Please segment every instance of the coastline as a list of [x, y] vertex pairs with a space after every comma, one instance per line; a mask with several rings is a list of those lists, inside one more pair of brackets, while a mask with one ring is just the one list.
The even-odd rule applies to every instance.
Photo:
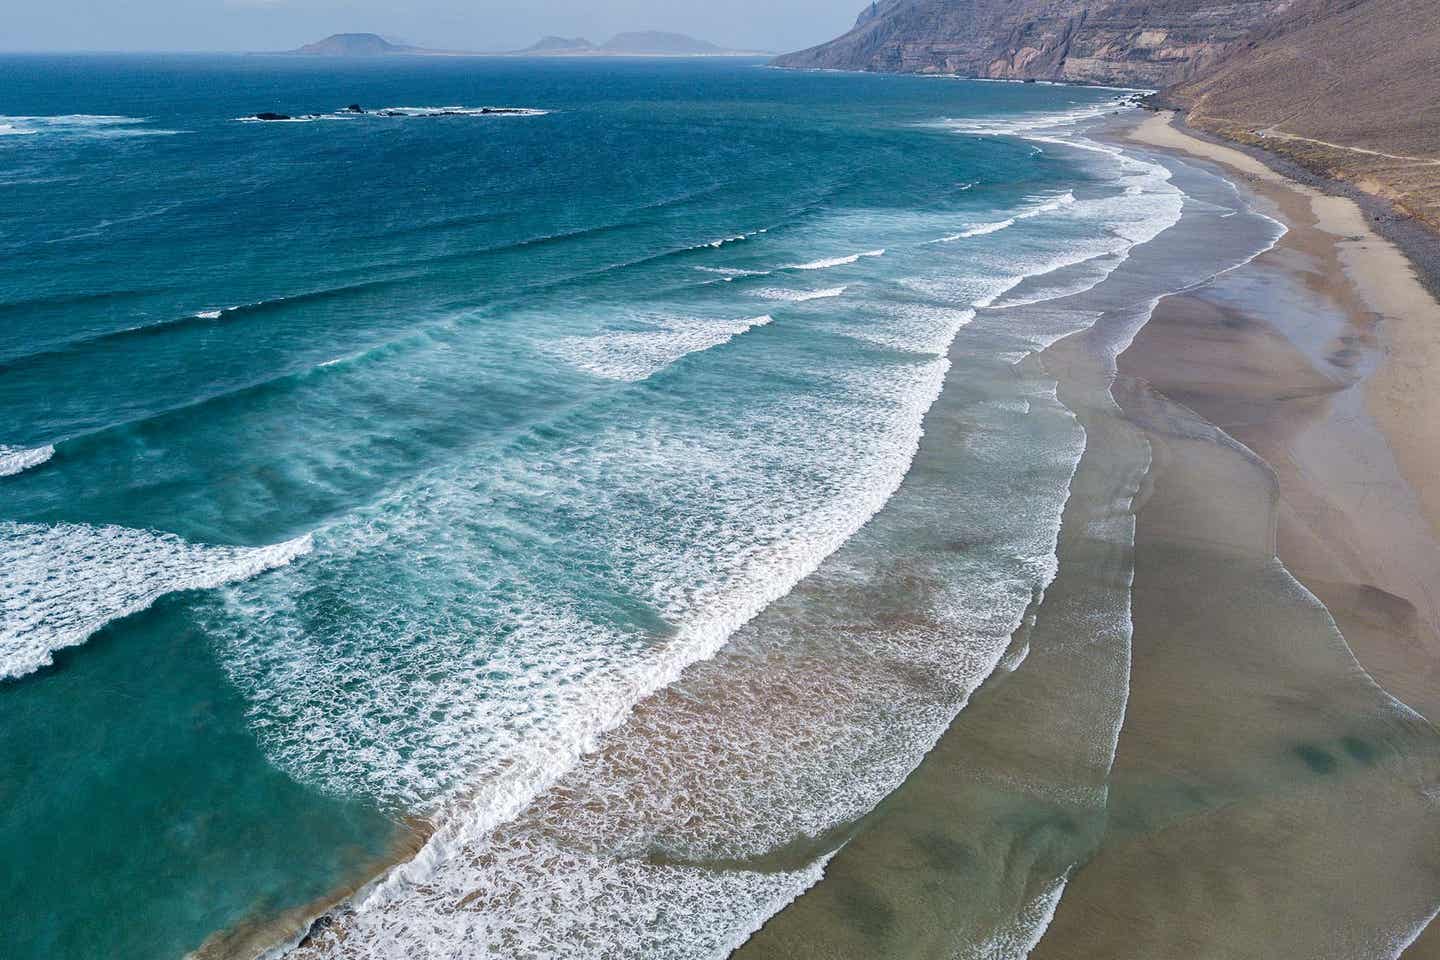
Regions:
[[1187, 147], [1174, 147], [1184, 153], [1187, 149], [1206, 150], [1217, 148], [1240, 156], [1232, 159], [1248, 158], [1289, 183], [1312, 189], [1331, 197], [1348, 199], [1357, 205], [1373, 231], [1399, 248], [1414, 267], [1419, 280], [1432, 295], [1440, 298], [1440, 230], [1417, 217], [1396, 211], [1394, 203], [1381, 194], [1352, 181], [1328, 176], [1303, 165], [1299, 160], [1256, 144], [1226, 137], [1189, 122], [1186, 110], [1167, 101], [1162, 94], [1156, 94], [1140, 105], [1166, 118], [1174, 132], [1192, 143]]
[[[1306, 730], [1277, 789], [1248, 767], [1272, 745], [1248, 743], [1244, 764], [1207, 756], [1203, 775], [1226, 784], [1204, 800], [1177, 801], [1172, 783], [1195, 775], [1183, 753], [1204, 735], [1167, 717], [1175, 698], [1206, 687], [1191, 680], [1199, 673], [1218, 691], [1239, 676], [1152, 656], [1161, 636], [1181, 614], [1194, 619], [1196, 640], [1242, 623], [1168, 597], [1187, 578], [1240, 591], [1241, 580], [1213, 563], [1217, 543], [1269, 577], [1262, 605], [1246, 612], [1292, 631], [1285, 639], [1315, 646], [1303, 663], [1327, 682], [1345, 674], [1346, 640], [1375, 680], [1432, 717], [1417, 663], [1437, 650], [1436, 617], [1409, 614], [1397, 603], [1426, 548], [1417, 542], [1397, 565], [1385, 562], [1389, 534], [1411, 528], [1421, 506], [1352, 535], [1376, 509], [1366, 496], [1346, 497], [1347, 483], [1374, 490], [1373, 460], [1343, 460], [1355, 414], [1330, 402], [1358, 385], [1381, 409], [1363, 429], [1390, 442], [1385, 423], [1423, 470], [1424, 438], [1403, 432], [1404, 410], [1389, 399], [1413, 387], [1392, 372], [1391, 394], [1378, 390], [1387, 366], [1341, 352], [1379, 349], [1354, 274], [1375, 279], [1376, 240], [1347, 240], [1356, 220], [1337, 207], [1309, 226], [1285, 179], [1242, 170], [1257, 180], [1292, 233], [1278, 247], [1233, 272], [1239, 282], [1273, 272], [1336, 304], [1334, 313], [1353, 327], [1334, 354], [1356, 378], [1328, 374], [1281, 329], [1233, 304], [1246, 288], [1217, 299], [1204, 289], [1164, 297], [1119, 360], [1121, 379], [1113, 388], [1090, 367], [1100, 339], [1077, 334], [1046, 351], [1036, 363], [1069, 384], [1061, 399], [1077, 409], [1098, 453], [1078, 470], [1062, 527], [1061, 574], [1033, 608], [1002, 664], [908, 782], [859, 825], [822, 880], [766, 924], [736, 955], [800, 957], [836, 945], [820, 932], [857, 934], [868, 956], [947, 956], [944, 925], [924, 926], [902, 944], [884, 942], [897, 924], [884, 899], [902, 890], [941, 917], [958, 909], [991, 932], [983, 943], [1001, 955], [1020, 947], [1041, 957], [1089, 955], [1099, 941], [1114, 956], [1166, 949], [1165, 943], [1127, 941], [1137, 923], [1171, 919], [1169, 902], [1149, 901], [1136, 890], [1174, 889], [1177, 857], [1165, 844], [1195, 820], [1222, 824], [1184, 855], [1198, 863], [1210, 845], [1237, 851], [1282, 820], [1296, 830], [1283, 841], [1297, 869], [1321, 867], [1331, 848], [1302, 849], [1315, 818], [1356, 827], [1346, 816], [1389, 803], [1405, 838], [1421, 832], [1425, 811], [1410, 803], [1411, 765], [1423, 763], [1430, 778], [1428, 724], [1390, 715], [1335, 737], [1358, 763], [1375, 742], [1384, 776], [1345, 778], [1339, 802], [1306, 782], [1313, 716], [1284, 715], [1286, 727]], [[1364, 288], [1402, 312], [1420, 301], [1395, 299], [1401, 267], [1381, 249], [1380, 279]], [[1326, 615], [1267, 564], [1275, 552], [1330, 610], [1346, 636], [1335, 644]], [[968, 904], [979, 863], [998, 866], [999, 896]], [[1098, 632], [1092, 625], [1128, 601], [1133, 581], [1135, 670], [1131, 675], [1130, 631], [1114, 619]], [[1216, 479], [1245, 490], [1246, 501], [1197, 504]], [[1373, 708], [1370, 678], [1361, 672], [1346, 689], [1361, 714]], [[1280, 689], [1297, 664], [1278, 655], [1258, 668]], [[1223, 914], [1205, 890], [1186, 888], [1185, 904], [1208, 916]], [[1189, 915], [1178, 927], [1189, 940], [1217, 933], [1212, 921]], [[1279, 505], [1267, 520], [1272, 476], [1252, 450], [1278, 469]], [[994, 826], [992, 849], [971, 849], [978, 824]], [[1347, 278], [1320, 283], [1315, 265], [1344, 267]], [[1224, 428], [1244, 446], [1213, 436], [1195, 413]], [[1206, 880], [1226, 884], [1228, 863], [1217, 860]], [[1377, 846], [1370, 867], [1378, 872], [1394, 842]], [[1138, 917], [1113, 911], [1115, 899], [1132, 898]], [[1182, 149], [1152, 129], [1156, 147], [1173, 155]], [[1311, 442], [1286, 463], [1283, 455], [1302, 433]], [[1266, 619], [1277, 596], [1291, 604], [1279, 619]], [[1421, 855], [1413, 866], [1417, 877], [1436, 868]], [[1423, 935], [1405, 956], [1420, 958], [1428, 940]], [[1301, 889], [1296, 900], [1323, 901], [1314, 889]], [[939, 896], [926, 881], [936, 875], [947, 881]], [[1190, 720], [1214, 722], [1224, 705]], [[1089, 644], [1068, 642], [1090, 628]], [[1244, 811], [1212, 816], [1222, 806]]]
[[[1246, 444], [1277, 472], [1282, 504], [1277, 550], [1286, 565], [1333, 609], [1358, 657], [1383, 685], [1428, 716], [1440, 715], [1433, 683], [1440, 646], [1440, 599], [1425, 588], [1440, 571], [1440, 349], [1440, 305], [1421, 284], [1437, 279], [1371, 228], [1373, 221], [1352, 197], [1333, 195], [1290, 178], [1235, 148], [1194, 138], [1157, 113], [1128, 134], [1132, 141], [1216, 163], [1278, 208], [1290, 231], [1270, 260], [1317, 301], [1316, 315], [1301, 318], [1272, 315], [1202, 293], [1168, 298], [1120, 365], [1123, 372], [1145, 379], [1168, 397], [1181, 401]], [[1425, 659], [1395, 658], [1371, 621], [1404, 629], [1408, 626]], [[1293, 346], [1293, 340], [1327, 334], [1308, 358]], [[1402, 599], [1400, 608], [1378, 596], [1357, 596], [1368, 588]], [[1332, 330], [1324, 331], [1317, 314], [1328, 309]], [[1235, 332], [1237, 312], [1251, 330]], [[1236, 371], [1242, 357], [1254, 366]]]
[[[1109, 142], [1215, 168], [1290, 231], [1275, 247], [1231, 272], [1162, 298], [1120, 359], [1112, 393], [1124, 414], [1076, 410], [1092, 438], [1062, 528], [1061, 573], [1018, 643], [1026, 659], [988, 681], [915, 774], [868, 819], [815, 887], [767, 924], [737, 955], [749, 959], [854, 954], [903, 957], [956, 956], [948, 924], [973, 936], [962, 956], [1115, 956], [1297, 954], [1344, 945], [1414, 960], [1440, 955], [1440, 936], [1430, 924], [1440, 893], [1440, 864], [1404, 839], [1436, 830], [1437, 737], [1427, 717], [1440, 710], [1433, 680], [1440, 632], [1427, 585], [1440, 565], [1433, 458], [1440, 445], [1426, 427], [1440, 369], [1434, 349], [1440, 311], [1402, 250], [1372, 230], [1376, 209], [1284, 176], [1239, 150], [1189, 137], [1154, 115], [1130, 130], [1107, 130]], [[1098, 784], [1099, 804], [1076, 798], [1061, 725], [1036, 722], [1026, 711], [1065, 700], [1066, 675], [1085, 668], [1075, 649], [1047, 652], [1044, 633], [1088, 622], [1083, 601], [1112, 591], [1133, 557], [1106, 551], [1094, 528], [1134, 522], [1133, 637], [1114, 766]], [[1153, 456], [1129, 510], [1121, 470], [1127, 428], [1141, 432]], [[919, 943], [881, 936], [907, 898], [921, 905], [905, 918], [925, 931]], [[1049, 367], [1063, 370], [1086, 351], [1080, 334], [1041, 355]], [[1019, 925], [976, 922], [969, 900], [1002, 902]], [[847, 916], [864, 907], [874, 935], [846, 935]]]
[[[1437, 310], [1401, 251], [1370, 230], [1359, 205], [1276, 173], [1251, 155], [1186, 136], [1156, 115], [1128, 133], [1129, 141], [1220, 165], [1240, 185], [1271, 205], [1290, 230], [1275, 249], [1233, 274], [1163, 300], [1120, 362], [1122, 404], [1158, 449], [1151, 494], [1138, 513], [1135, 657], [1131, 704], [1112, 782], [1110, 837], [1078, 872], [1035, 957], [1063, 957], [1094, 950], [1118, 957], [1188, 949], [1341, 951], [1351, 930], [1376, 925], [1388, 935], [1363, 944], [1374, 956], [1435, 957], [1435, 863], [1389, 837], [1434, 831], [1435, 731], [1423, 717], [1387, 701], [1390, 694], [1433, 717], [1436, 627], [1429, 589], [1440, 554], [1434, 532], [1434, 479], [1423, 466], [1436, 447], [1417, 432], [1397, 388], [1424, 391], [1438, 375], [1424, 344]], [[1290, 616], [1275, 619], [1276, 597], [1241, 613], [1211, 608], [1185, 585], [1226, 583], [1231, 564], [1243, 567], [1272, 554], [1301, 588]], [[1267, 748], [1253, 718], [1276, 713], [1255, 696], [1234, 700], [1245, 712], [1230, 718], [1195, 706], [1196, 695], [1224, 697], [1253, 683], [1265, 697], [1291, 699], [1301, 731]], [[1167, 782], [1197, 792], [1158, 822], [1147, 796]], [[1295, 681], [1324, 664], [1323, 624], [1302, 627], [1308, 617], [1333, 618], [1332, 668], [1321, 683]], [[1280, 756], [1287, 739], [1293, 757], [1270, 770], [1251, 770], [1245, 754]], [[1197, 663], [1191, 645], [1244, 671]], [[1313, 902], [1327, 902], [1344, 920], [1313, 914]], [[1337, 728], [1303, 715], [1347, 717]], [[1352, 653], [1358, 662], [1348, 678], [1343, 663]], [[1352, 895], [1335, 899], [1337, 881]], [[1250, 621], [1267, 617], [1263, 634]]]

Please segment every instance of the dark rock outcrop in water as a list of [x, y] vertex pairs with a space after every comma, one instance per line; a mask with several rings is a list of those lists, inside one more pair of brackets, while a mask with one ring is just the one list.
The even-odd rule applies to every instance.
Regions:
[[1292, 4], [1291, 0], [950, 0], [885, 0], [867, 6], [850, 32], [826, 44], [777, 58], [779, 66], [909, 73], [935, 73], [1005, 79], [1041, 79], [1162, 86], [1193, 76], [1245, 44], [1250, 32]]
[[343, 118], [360, 115], [387, 118], [417, 118], [503, 116], [532, 116], [543, 115], [546, 111], [531, 108], [513, 107], [419, 107], [385, 108], [368, 111], [358, 104], [352, 104], [328, 114], [306, 114], [292, 115], [275, 112], [260, 112], [236, 119], [244, 121], [308, 121]]

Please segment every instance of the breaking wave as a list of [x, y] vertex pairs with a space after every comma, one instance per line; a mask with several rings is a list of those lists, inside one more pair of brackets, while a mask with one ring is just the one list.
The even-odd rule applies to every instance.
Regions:
[[55, 450], [52, 445], [30, 448], [23, 448], [0, 445], [0, 477], [11, 476], [47, 462], [53, 457]]
[[194, 545], [170, 534], [113, 526], [0, 522], [0, 557], [6, 574], [0, 578], [0, 608], [5, 614], [0, 630], [0, 680], [20, 678], [51, 664], [56, 650], [79, 645], [109, 622], [146, 609], [164, 595], [180, 591], [213, 588], [282, 566], [312, 549], [309, 535], [275, 545], [255, 548]]

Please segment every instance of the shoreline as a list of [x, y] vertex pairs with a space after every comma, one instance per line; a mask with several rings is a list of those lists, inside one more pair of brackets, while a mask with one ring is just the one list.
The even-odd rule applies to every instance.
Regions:
[[[1360, 204], [1289, 180], [1237, 151], [1185, 137], [1151, 116], [1145, 140], [1110, 129], [1106, 140], [1212, 168], [1287, 225], [1287, 237], [1246, 264], [1161, 299], [1120, 359], [1110, 393], [1124, 412], [1076, 408], [1092, 438], [1062, 529], [1061, 573], [1017, 641], [1025, 659], [988, 680], [912, 777], [869, 817], [816, 886], [772, 919], [736, 955], [748, 960], [838, 955], [833, 937], [857, 906], [925, 881], [925, 944], [866, 942], [867, 955], [913, 958], [988, 955], [1050, 957], [1195, 955], [1203, 944], [1224, 955], [1323, 952], [1345, 943], [1414, 960], [1440, 955], [1440, 934], [1430, 924], [1440, 897], [1440, 864], [1412, 841], [1434, 831], [1440, 751], [1432, 724], [1384, 692], [1391, 688], [1431, 717], [1440, 709], [1430, 666], [1440, 648], [1436, 617], [1403, 598], [1426, 590], [1413, 568], [1440, 564], [1432, 510], [1421, 511], [1426, 459], [1439, 446], [1416, 434], [1395, 398], [1417, 389], [1413, 380], [1392, 386], [1396, 364], [1413, 377], [1440, 377], [1438, 364], [1407, 365], [1426, 329], [1412, 311], [1437, 308], [1398, 249], [1371, 234]], [[1097, 784], [1099, 807], [1079, 797], [1060, 727], [1043, 721], [1044, 706], [1080, 702], [1064, 692], [1073, 674], [1116, 678], [1064, 640], [1066, 625], [1092, 630], [1095, 604], [1133, 556], [1133, 633], [1124, 647], [1130, 657], [1113, 765]], [[1121, 509], [1127, 430], [1138, 430], [1153, 453], [1131, 505]], [[1084, 354], [1088, 331], [1044, 352], [1040, 361], [1061, 371]], [[1095, 528], [1113, 528], [1133, 522], [1135, 548], [1107, 555]], [[972, 917], [974, 899], [1008, 903], [1014, 927]], [[1332, 329], [1320, 337], [1310, 321], [1317, 302]], [[946, 924], [985, 934], [947, 943]], [[915, 856], [919, 842], [953, 855]]]
[[1394, 203], [1382, 195], [1364, 189], [1354, 183], [1312, 171], [1297, 160], [1253, 144], [1231, 139], [1189, 123], [1185, 109], [1170, 104], [1162, 99], [1158, 105], [1143, 104], [1141, 108], [1169, 118], [1170, 126], [1180, 135], [1197, 142], [1197, 149], [1221, 148], [1254, 160], [1280, 178], [1329, 196], [1350, 200], [1358, 206], [1370, 227], [1384, 239], [1397, 246], [1416, 271], [1418, 279], [1434, 297], [1440, 298], [1440, 231], [1416, 217], [1396, 212]]
[[[1291, 258], [1275, 266], [1332, 311], [1334, 328], [1319, 357], [1283, 357], [1284, 349], [1306, 332], [1283, 327], [1253, 310], [1240, 317], [1269, 329], [1217, 346], [1216, 330], [1228, 321], [1215, 313], [1247, 313], [1243, 305], [1207, 303], [1203, 296], [1184, 294], [1163, 301], [1120, 369], [1146, 380], [1235, 436], [1277, 471], [1283, 509], [1277, 549], [1280, 558], [1350, 626], [1357, 656], [1387, 689], [1400, 688], [1423, 702], [1425, 716], [1440, 716], [1440, 698], [1409, 678], [1436, 676], [1428, 662], [1394, 664], [1370, 620], [1393, 632], [1408, 612], [1381, 597], [1342, 597], [1377, 588], [1416, 607], [1418, 641], [1433, 663], [1440, 662], [1440, 604], [1425, 586], [1440, 580], [1408, 575], [1417, 570], [1440, 576], [1440, 414], [1440, 304], [1422, 287], [1423, 278], [1438, 282], [1400, 248], [1374, 233], [1358, 201], [1294, 181], [1235, 148], [1194, 138], [1158, 113], [1131, 130], [1129, 139], [1217, 164], [1277, 207], [1290, 232], [1264, 264]], [[1240, 379], [1220, 371], [1228, 396], [1163, 357], [1166, 351], [1187, 351], [1210, 368], [1232, 366], [1261, 339], [1271, 341], [1268, 362]], [[1294, 399], [1308, 389], [1309, 401]], [[1234, 351], [1229, 360], [1216, 349]]]
[[[1121, 361], [1116, 392], [1132, 421], [1145, 427], [1157, 452], [1150, 493], [1138, 511], [1135, 661], [1131, 703], [1114, 770], [1107, 839], [1077, 873], [1034, 957], [1194, 954], [1197, 944], [1218, 952], [1342, 953], [1355, 930], [1376, 929], [1364, 950], [1377, 956], [1434, 957], [1440, 940], [1431, 923], [1439, 896], [1433, 858], [1411, 856], [1412, 840], [1435, 831], [1436, 730], [1419, 712], [1434, 717], [1437, 629], [1427, 585], [1440, 563], [1425, 475], [1404, 479], [1405, 466], [1433, 455], [1384, 388], [1392, 366], [1415, 360], [1406, 350], [1438, 309], [1399, 250], [1369, 232], [1358, 204], [1288, 179], [1237, 150], [1187, 137], [1156, 115], [1127, 132], [1126, 140], [1222, 168], [1235, 184], [1271, 205], [1290, 230], [1277, 246], [1242, 269], [1162, 300]], [[1214, 610], [1194, 586], [1232, 598], [1280, 573], [1300, 591], [1287, 599], [1282, 580], [1261, 604]], [[1224, 712], [1196, 705], [1202, 697], [1232, 702]], [[1167, 790], [1183, 791], [1172, 807], [1152, 801]], [[1427, 363], [1418, 376], [1440, 378], [1440, 368]]]
[[[1289, 594], [1283, 566], [1266, 585], [1288, 603], [1282, 625], [1315, 646], [1305, 666], [1332, 679], [1343, 674], [1346, 638], [1369, 674], [1346, 688], [1346, 696], [1369, 711], [1369, 675], [1389, 690], [1424, 655], [1440, 651], [1440, 616], [1430, 611], [1419, 646], [1396, 643], [1405, 613], [1392, 602], [1406, 588], [1381, 576], [1391, 590], [1367, 591], [1382, 543], [1357, 537], [1339, 552], [1305, 518], [1322, 522], [1368, 510], [1314, 480], [1313, 466], [1336, 463], [1336, 436], [1354, 422], [1316, 409], [1355, 386], [1366, 388], [1382, 377], [1386, 366], [1345, 358], [1360, 373], [1348, 383], [1316, 369], [1288, 332], [1206, 295], [1215, 278], [1194, 290], [1165, 295], [1119, 360], [1118, 409], [1087, 376], [1089, 338], [1079, 334], [1044, 352], [1038, 363], [1057, 370], [1073, 367], [1090, 409], [1081, 418], [1105, 455], [1079, 470], [1062, 529], [1061, 576], [1034, 606], [1002, 667], [942, 736], [915, 775], [860, 824], [834, 870], [769, 920], [735, 955], [798, 957], [796, 933], [809, 936], [833, 921], [826, 903], [859, 913], [862, 936], [885, 924], [885, 910], [861, 880], [921, 868], [952, 879], [972, 870], [975, 857], [961, 837], [989, 818], [998, 833], [1009, 832], [1018, 818], [1031, 825], [1021, 853], [987, 850], [978, 859], [1002, 864], [1006, 894], [974, 910], [984, 923], [1008, 909], [1033, 927], [995, 930], [988, 943], [1025, 941], [1038, 957], [1084, 955], [1099, 939], [1112, 951], [1138, 918], [1107, 913], [1108, 907], [1143, 883], [1173, 882], [1174, 856], [1159, 867], [1142, 863], [1166, 848], [1153, 835], [1116, 821], [1116, 814], [1153, 824], [1199, 817], [1191, 808], [1175, 813], [1173, 797], [1153, 798], [1155, 776], [1174, 777], [1175, 750], [1194, 742], [1194, 729], [1175, 731], [1156, 699], [1167, 704], [1188, 679], [1183, 670], [1130, 670], [1130, 635], [1119, 629], [1100, 631], [1077, 649], [1064, 639], [1114, 607], [1134, 585], [1136, 663], [1143, 665], [1149, 645], [1175, 615], [1170, 579], [1147, 577], [1134, 560], [1163, 552], [1154, 569], [1224, 582], [1225, 573], [1209, 563], [1215, 541], [1194, 554], [1172, 555], [1178, 544], [1190, 549], [1197, 535], [1216, 536], [1263, 573], [1276, 552], [1310, 593]], [[1292, 231], [1278, 246], [1235, 269], [1241, 279], [1257, 273], [1307, 275], [1299, 260], [1330, 244], [1347, 277], [1332, 284], [1308, 283], [1309, 293], [1335, 299], [1356, 345], [1345, 347], [1363, 353], [1366, 323], [1351, 272], [1373, 271], [1372, 240], [1346, 240], [1356, 235], [1300, 223], [1299, 200], [1277, 196], [1290, 185], [1237, 163], [1228, 176], [1256, 180]], [[1206, 838], [1232, 850], [1255, 840], [1251, 818], [1271, 817], [1274, 798], [1250, 766], [1232, 768], [1217, 756], [1210, 775], [1227, 782], [1226, 804], [1240, 796], [1246, 813], [1219, 815], [1223, 830]], [[1362, 773], [1345, 780], [1342, 805], [1391, 803], [1397, 818], [1424, 816], [1406, 801], [1407, 776], [1385, 754], [1383, 778]], [[1387, 715], [1336, 742], [1404, 744], [1393, 751], [1408, 763], [1427, 763], [1429, 725]], [[1305, 803], [1308, 817], [1344, 819], [1336, 804], [1287, 769], [1280, 791], [1286, 802]], [[1276, 474], [1280, 488], [1278, 517], [1266, 527], [1267, 469], [1301, 432], [1320, 443]], [[1202, 481], [1219, 477], [1246, 487], [1249, 505], [1209, 504], [1209, 514], [1189, 514], [1184, 498], [1203, 499]], [[1055, 722], [1058, 705], [1070, 705], [1041, 748], [1015, 714], [1045, 706]], [[1085, 724], [1071, 725], [1072, 710], [1095, 709], [1096, 689], [1061, 680], [1102, 677], [1112, 703]], [[885, 831], [895, 824], [928, 837], [935, 848], [919, 853]], [[935, 811], [962, 809], [973, 819], [952, 833], [934, 823]], [[1092, 755], [1096, 733], [1109, 722], [1116, 726], [1111, 758]], [[1329, 617], [1305, 599], [1321, 597], [1345, 633], [1337, 646], [1324, 629]], [[1316, 851], [1303, 850], [1304, 832], [1286, 835], [1294, 862], [1310, 866]], [[1239, 622], [1193, 609], [1187, 614], [1211, 628], [1239, 630]], [[1192, 410], [1233, 434], [1240, 444], [1227, 444], [1206, 433]], [[931, 956], [938, 942], [907, 943], [905, 953], [874, 950], [873, 955]], [[1357, 221], [1342, 209], [1327, 209], [1322, 224], [1353, 230]], [[1371, 295], [1393, 299], [1396, 287], [1393, 262]], [[1190, 362], [1198, 351], [1224, 374], [1196, 376]], [[1152, 126], [1150, 146], [1174, 156], [1181, 150]], [[1410, 958], [1434, 946], [1435, 934], [1418, 933]], [[1284, 717], [1312, 739], [1313, 715]], [[1168, 913], [1151, 902], [1138, 920], [1165, 920]], [[1363, 460], [1337, 483], [1350, 482], [1372, 463]], [[1260, 388], [1278, 380], [1287, 395], [1275, 398]], [[1312, 504], [1328, 495], [1341, 502], [1323, 511]], [[969, 785], [958, 798], [953, 791], [958, 770]], [[1143, 803], [1130, 794], [1139, 780], [1145, 785]], [[1277, 679], [1284, 674], [1279, 656], [1269, 667]], [[1133, 547], [1125, 543], [1126, 524], [1139, 538]], [[1190, 891], [1195, 906], [1207, 905], [1202, 891]], [[1376, 430], [1396, 419], [1386, 408]], [[1254, 536], [1260, 527], [1277, 530], [1276, 537]], [[1113, 761], [1117, 795], [1108, 799]], [[1192, 155], [1209, 163], [1224, 163], [1201, 152]], [[1286, 495], [1303, 485], [1306, 499]]]

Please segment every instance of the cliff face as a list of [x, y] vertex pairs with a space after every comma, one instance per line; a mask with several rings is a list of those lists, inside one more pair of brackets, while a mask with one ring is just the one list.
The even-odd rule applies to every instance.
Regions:
[[1155, 87], [1188, 111], [1188, 122], [1222, 136], [1277, 152], [1324, 176], [1346, 180], [1440, 229], [1440, 0], [883, 0], [864, 8], [854, 28], [834, 41], [776, 59], [780, 66], [1022, 79], [1045, 79]]
[[1243, 45], [1248, 34], [1291, 6], [1294, 0], [887, 0], [866, 7], [852, 31], [826, 44], [777, 58], [779, 66], [912, 73], [939, 73], [1010, 79], [1048, 79], [1161, 87], [1192, 77]]

